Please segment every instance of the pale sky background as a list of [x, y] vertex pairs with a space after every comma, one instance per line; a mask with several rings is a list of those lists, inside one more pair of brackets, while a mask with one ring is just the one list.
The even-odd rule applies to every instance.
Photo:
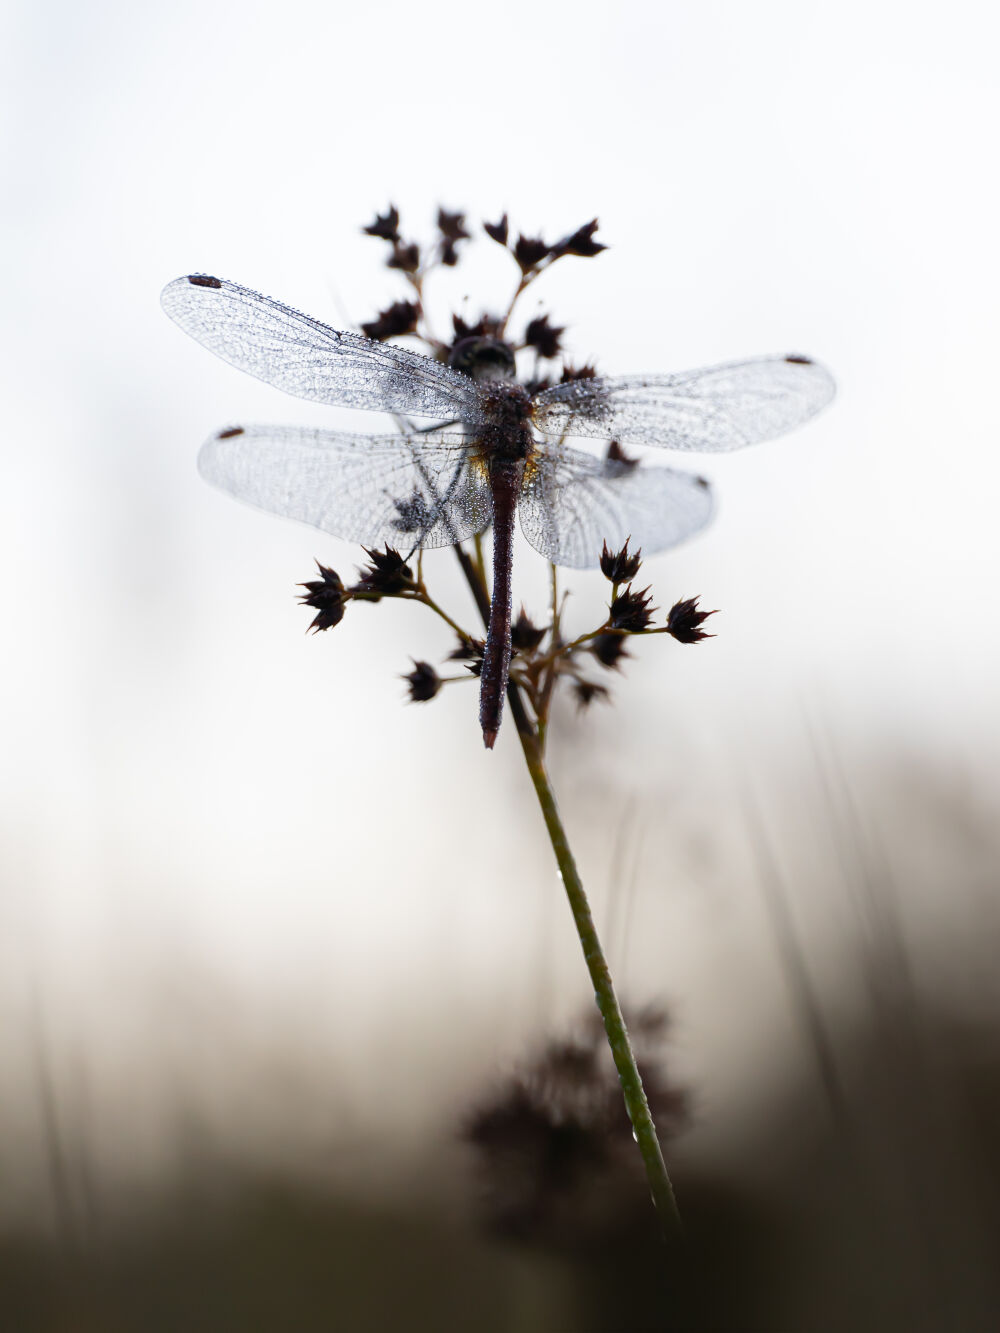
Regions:
[[[0, 48], [5, 464], [0, 513], [6, 640], [0, 664], [3, 743], [0, 1086], [29, 1142], [41, 1064], [87, 1129], [92, 1160], [156, 1158], [183, 1109], [238, 1146], [272, 1115], [309, 1143], [333, 1141], [352, 1124], [378, 1140], [396, 1113], [378, 1102], [388, 1071], [413, 1087], [403, 1135], [427, 1133], [538, 1031], [538, 1013], [564, 1019], [588, 999], [583, 967], [510, 726], [492, 756], [482, 752], [472, 689], [406, 708], [399, 676], [413, 656], [440, 657], [449, 638], [410, 607], [353, 608], [337, 633], [309, 639], [291, 593], [317, 556], [349, 575], [359, 550], [241, 507], [202, 484], [193, 464], [202, 439], [233, 419], [383, 427], [384, 421], [295, 401], [231, 369], [186, 338], [159, 310], [161, 286], [186, 271], [217, 272], [342, 326], [405, 294], [360, 226], [394, 200], [409, 235], [429, 236], [437, 203], [555, 239], [597, 214], [608, 251], [593, 261], [564, 260], [534, 291], [568, 333], [572, 354], [612, 372], [678, 369], [769, 352], [805, 351], [833, 369], [840, 395], [824, 416], [789, 437], [725, 459], [683, 459], [716, 482], [720, 515], [706, 536], [645, 566], [660, 605], [697, 593], [720, 611], [716, 640], [692, 650], [659, 639], [639, 647], [610, 711], [564, 715], [552, 738], [551, 768], [602, 921], [624, 819], [635, 887], [630, 933], [619, 949], [625, 992], [668, 999], [677, 1015], [677, 1060], [698, 1086], [707, 1121], [747, 1087], [760, 1051], [795, 1046], [794, 1027], [755, 889], [741, 810], [750, 790], [779, 846], [818, 969], [849, 990], [833, 959], [851, 930], [816, 750], [836, 755], [877, 842], [894, 847], [916, 935], [972, 946], [968, 904], [939, 892], [973, 856], [944, 806], [987, 829], [997, 810], [998, 334], [997, 9], [984, 3], [508, 4], [502, 6], [176, 3], [12, 5]], [[484, 237], [438, 285], [438, 310], [502, 302], [514, 266]], [[542, 611], [545, 571], [525, 547], [516, 566], [515, 597]], [[573, 614], [585, 627], [605, 592], [599, 575], [574, 576]], [[447, 552], [427, 564], [439, 592], [471, 620]], [[992, 847], [978, 842], [973, 879], [990, 882]]]

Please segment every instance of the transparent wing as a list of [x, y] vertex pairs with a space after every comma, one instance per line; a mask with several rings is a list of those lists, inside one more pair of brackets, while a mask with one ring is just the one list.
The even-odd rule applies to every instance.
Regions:
[[693, 475], [664, 468], [646, 468], [633, 463], [597, 459], [566, 446], [539, 446], [525, 479], [519, 503], [520, 525], [529, 543], [552, 563], [578, 568], [597, 567], [604, 541], [614, 550], [631, 537], [632, 548], [651, 554], [679, 544], [707, 525], [713, 514], [713, 498], [707, 482]]
[[332, 328], [274, 300], [227, 281], [194, 274], [169, 283], [160, 297], [165, 312], [187, 333], [228, 363], [294, 396], [330, 404], [470, 422], [479, 421], [479, 391], [471, 378], [417, 353]]
[[199, 471], [211, 484], [260, 509], [305, 522], [343, 539], [370, 544], [386, 544], [402, 549], [448, 546], [482, 531], [491, 519], [491, 499], [485, 471], [470, 466], [464, 437], [439, 433], [380, 436], [351, 435], [307, 428], [275, 426], [251, 426], [225, 429], [204, 443], [198, 458]]
[[836, 384], [824, 367], [805, 358], [775, 357], [732, 363], [676, 374], [607, 379], [597, 378], [576, 380], [541, 391], [534, 399], [534, 424], [545, 434], [615, 438], [622, 442], [679, 450], [728, 451], [781, 435], [808, 420], [831, 401]]

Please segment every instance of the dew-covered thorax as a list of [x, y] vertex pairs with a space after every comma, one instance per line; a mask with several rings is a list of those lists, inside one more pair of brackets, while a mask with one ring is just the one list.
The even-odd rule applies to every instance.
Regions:
[[476, 427], [476, 439], [486, 457], [518, 460], [528, 458], [533, 451], [534, 443], [531, 427], [532, 399], [524, 385], [515, 382], [498, 380], [483, 384], [483, 396], [481, 402], [483, 417], [482, 424]]

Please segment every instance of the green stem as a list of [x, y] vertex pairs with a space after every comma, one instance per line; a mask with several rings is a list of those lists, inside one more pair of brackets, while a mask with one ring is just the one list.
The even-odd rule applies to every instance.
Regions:
[[671, 1240], [680, 1233], [680, 1220], [675, 1199], [625, 1023], [583, 885], [572, 854], [541, 753], [533, 734], [526, 734], [518, 727], [522, 748], [567, 896], [623, 1091], [625, 1102], [663, 1231]]
[[[518, 687], [512, 680], [508, 684], [508, 703], [565, 889], [623, 1091], [625, 1103], [645, 1169], [647, 1179], [665, 1239], [672, 1241], [679, 1237], [681, 1224], [676, 1202], [657, 1137], [655, 1127], [610, 972], [547, 773], [537, 733], [530, 720]], [[489, 601], [484, 585], [477, 580], [473, 564], [460, 545], [455, 550], [485, 624], [489, 618]]]
[[469, 636], [454, 619], [447, 614], [430, 596], [425, 589], [421, 588], [413, 593], [403, 593], [399, 595], [400, 600], [411, 600], [421, 602], [434, 612], [455, 632], [459, 639], [465, 642], [469, 641]]

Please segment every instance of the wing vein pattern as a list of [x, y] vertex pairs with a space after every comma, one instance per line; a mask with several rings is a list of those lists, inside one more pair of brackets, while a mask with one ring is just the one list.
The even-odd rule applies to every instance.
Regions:
[[566, 446], [548, 445], [534, 459], [520, 496], [519, 511], [522, 530], [529, 543], [544, 557], [559, 565], [580, 568], [596, 568], [604, 541], [611, 549], [619, 548], [628, 537], [647, 554], [665, 550], [687, 539], [710, 522], [713, 510], [712, 493], [706, 481], [694, 475], [669, 469], [598, 459]]
[[448, 546], [481, 532], [489, 523], [493, 507], [485, 472], [468, 462], [468, 447], [463, 436], [438, 432], [385, 436], [353, 435], [301, 427], [259, 425], [223, 430], [203, 444], [198, 461], [199, 471], [212, 485], [257, 508], [304, 522], [345, 540], [404, 549]]
[[836, 390], [831, 376], [820, 364], [802, 359], [767, 357], [675, 374], [579, 379], [544, 390], [535, 397], [534, 421], [539, 430], [550, 435], [588, 436], [668, 449], [717, 452], [736, 449], [784, 434], [811, 418], [829, 402]]
[[442, 420], [459, 418], [468, 424], [480, 421], [480, 392], [472, 379], [426, 356], [349, 332], [336, 330], [273, 299], [224, 280], [182, 277], [168, 284], [160, 299], [165, 312], [186, 332], [226, 362], [294, 396], [333, 405], [401, 413]]

